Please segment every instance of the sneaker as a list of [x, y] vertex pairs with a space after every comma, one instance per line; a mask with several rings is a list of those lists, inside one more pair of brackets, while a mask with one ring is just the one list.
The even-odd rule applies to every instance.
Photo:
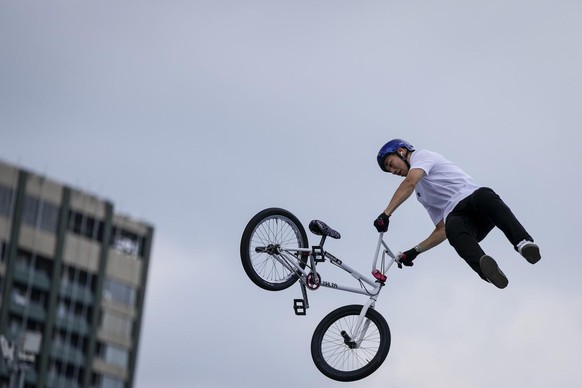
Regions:
[[522, 240], [516, 247], [518, 251], [529, 263], [534, 264], [538, 262], [541, 258], [540, 251], [538, 246], [532, 242], [527, 240]]
[[497, 287], [501, 289], [507, 287], [508, 283], [508, 279], [501, 270], [494, 259], [487, 255], [481, 257], [479, 264], [482, 272], [486, 279], [491, 283]]

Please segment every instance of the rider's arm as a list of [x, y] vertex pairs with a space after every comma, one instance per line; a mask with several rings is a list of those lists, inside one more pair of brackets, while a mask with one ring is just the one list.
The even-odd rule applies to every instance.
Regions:
[[413, 248], [405, 252], [399, 254], [399, 263], [400, 263], [406, 266], [412, 266], [415, 259], [419, 254], [434, 247], [443, 242], [446, 238], [445, 229], [445, 225], [442, 219], [436, 226], [433, 232], [422, 242]]
[[438, 245], [446, 240], [445, 227], [444, 220], [441, 220], [436, 226], [432, 233], [423, 241], [416, 246], [420, 249], [419, 253], [426, 251]]
[[390, 201], [388, 205], [384, 211], [385, 214], [389, 216], [403, 203], [408, 199], [413, 192], [417, 183], [422, 179], [425, 174], [424, 170], [415, 168], [410, 170], [405, 178], [399, 186]]

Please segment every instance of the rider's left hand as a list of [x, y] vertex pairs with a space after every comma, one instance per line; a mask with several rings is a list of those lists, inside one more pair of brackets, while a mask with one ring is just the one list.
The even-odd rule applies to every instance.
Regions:
[[406, 251], [399, 254], [399, 262], [404, 265], [410, 267], [414, 265], [413, 260], [418, 256], [419, 252], [414, 248], [411, 249]]

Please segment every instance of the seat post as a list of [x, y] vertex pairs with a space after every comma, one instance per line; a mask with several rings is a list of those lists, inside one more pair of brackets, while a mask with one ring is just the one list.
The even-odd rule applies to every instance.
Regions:
[[322, 235], [322, 236], [319, 246], [322, 247], [323, 247], [325, 241], [327, 236], [326, 235]]

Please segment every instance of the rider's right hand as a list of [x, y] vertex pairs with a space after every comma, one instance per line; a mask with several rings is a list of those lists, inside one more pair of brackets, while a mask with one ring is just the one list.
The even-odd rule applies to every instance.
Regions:
[[389, 216], [382, 212], [374, 221], [373, 225], [374, 225], [379, 233], [382, 233], [387, 231], [388, 230], [389, 222]]

